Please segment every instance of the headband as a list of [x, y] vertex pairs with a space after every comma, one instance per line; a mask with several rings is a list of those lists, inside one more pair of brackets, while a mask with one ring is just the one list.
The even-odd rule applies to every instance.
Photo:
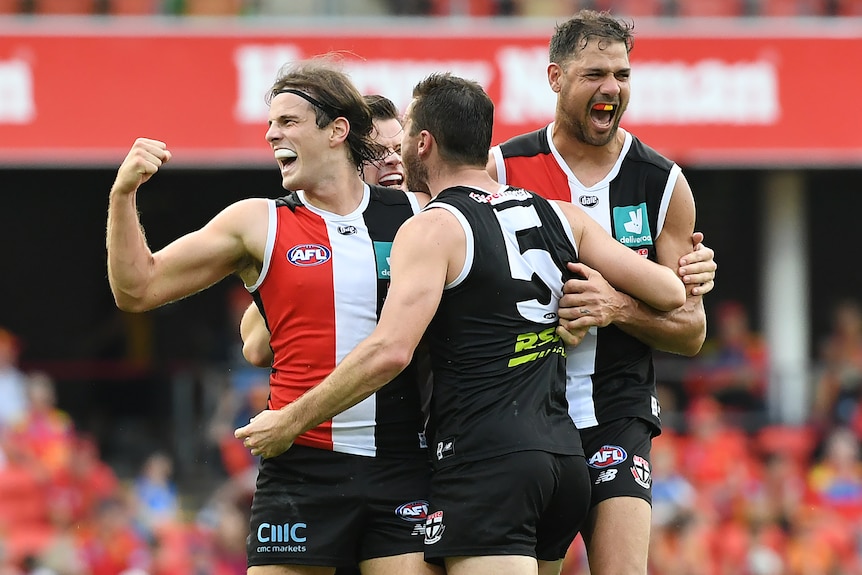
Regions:
[[344, 114], [339, 114], [337, 109], [314, 98], [308, 94], [300, 90], [288, 88], [285, 88], [274, 93], [274, 95], [285, 93], [289, 93], [297, 95], [304, 99], [311, 104], [324, 112], [333, 119], [343, 115]]

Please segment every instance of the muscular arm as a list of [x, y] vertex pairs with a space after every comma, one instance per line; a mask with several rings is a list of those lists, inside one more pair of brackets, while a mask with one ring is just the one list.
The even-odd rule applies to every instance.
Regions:
[[373, 332], [345, 357], [330, 375], [295, 401], [278, 411], [263, 411], [247, 425], [236, 430], [235, 434], [254, 455], [273, 457], [288, 449], [297, 436], [366, 398], [397, 376], [408, 364], [439, 304], [447, 277], [450, 253], [464, 243], [464, 235], [452, 230], [458, 225], [453, 216], [443, 210], [435, 209], [415, 216], [401, 227], [393, 243], [390, 262], [391, 284], [378, 324]]
[[262, 258], [262, 244], [266, 231], [261, 231], [260, 245], [249, 246], [253, 237], [246, 231], [260, 228], [260, 222], [266, 222], [266, 200], [245, 200], [229, 206], [202, 228], [176, 240], [154, 254], [148, 246], [138, 216], [136, 197], [139, 186], [148, 180], [170, 156], [163, 143], [154, 140], [138, 139], [119, 169], [117, 178], [110, 192], [106, 240], [109, 282], [117, 305], [123, 310], [136, 312], [145, 311], [198, 292], [236, 271], [248, 281], [254, 273], [248, 252], [259, 252]]
[[[701, 295], [688, 294], [685, 303], [680, 307], [669, 312], [659, 312], [634, 298], [628, 298], [622, 314], [613, 322], [622, 330], [658, 350], [692, 356], [699, 352], [706, 335], [706, 317]], [[663, 229], [656, 241], [658, 262], [675, 271], [679, 269], [681, 258], [692, 251], [692, 237], [695, 221], [695, 206], [692, 192], [686, 179], [680, 174], [675, 186]]]
[[[684, 305], [671, 311], [661, 312], [625, 293], [614, 290], [600, 274], [595, 274], [586, 281], [572, 280], [566, 284], [560, 312], [561, 324], [570, 331], [589, 325], [605, 326], [611, 323], [655, 349], [690, 356], [698, 353], [706, 336], [706, 318], [701, 295], [688, 288]], [[685, 178], [681, 174], [675, 185], [664, 227], [656, 242], [659, 263], [684, 276], [690, 276], [689, 281], [708, 280], [711, 290], [715, 267], [711, 249], [694, 257], [699, 252], [693, 250], [692, 238], [695, 220], [695, 207], [692, 192]], [[680, 266], [683, 259], [695, 259], [708, 256], [706, 260]], [[579, 314], [578, 309], [586, 309], [590, 312], [586, 318]]]
[[[667, 311], [676, 309], [683, 304], [686, 298], [685, 286], [673, 270], [643, 258], [608, 235], [603, 228], [577, 207], [567, 202], [557, 202], [567, 216], [578, 240], [578, 256], [580, 261], [594, 268], [617, 289], [657, 309]], [[584, 265], [574, 265], [569, 268], [576, 273], [588, 275], [591, 270]]]

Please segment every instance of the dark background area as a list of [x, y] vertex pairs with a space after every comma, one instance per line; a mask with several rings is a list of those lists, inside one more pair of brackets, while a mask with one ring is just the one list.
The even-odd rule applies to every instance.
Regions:
[[[237, 328], [228, 311], [229, 291], [241, 283], [230, 277], [199, 294], [145, 314], [127, 314], [116, 309], [106, 280], [105, 233], [107, 197], [116, 169], [57, 169], [0, 169], [0, 235], [3, 245], [3, 272], [0, 287], [0, 324], [20, 336], [23, 343], [22, 366], [47, 371], [56, 379], [60, 406], [71, 414], [80, 430], [97, 435], [107, 461], [132, 461], [155, 445], [170, 445], [178, 416], [197, 433], [206, 414], [174, 414], [176, 373], [196, 373], [202, 369], [226, 369], [228, 352]], [[767, 172], [760, 170], [708, 170], [683, 167], [697, 201], [697, 228], [706, 234], [706, 243], [715, 250], [719, 268], [716, 288], [706, 301], [708, 314], [722, 300], [736, 299], [749, 307], [755, 329], [759, 329], [761, 254], [760, 237], [765, 208], [760, 190]], [[857, 220], [862, 207], [862, 170], [827, 169], [805, 171], [812, 315], [812, 358], [819, 339], [829, 330], [830, 309], [838, 298], [862, 296], [862, 272], [858, 271], [860, 230]], [[141, 188], [138, 199], [142, 220], [151, 248], [158, 249], [180, 235], [200, 227], [227, 204], [246, 197], [277, 197], [283, 193], [277, 170], [167, 169]], [[196, 388], [191, 392], [194, 405], [206, 391]]]

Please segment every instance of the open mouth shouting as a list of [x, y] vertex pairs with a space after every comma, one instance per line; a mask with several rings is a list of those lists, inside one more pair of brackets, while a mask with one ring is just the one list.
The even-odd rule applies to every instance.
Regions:
[[617, 112], [618, 104], [601, 102], [603, 103], [595, 103], [590, 109], [590, 118], [595, 127], [601, 130], [609, 129], [613, 124], [616, 112]]
[[274, 155], [280, 166], [283, 174], [286, 171], [288, 167], [294, 163], [297, 157], [297, 153], [295, 151], [285, 148], [274, 149]]
[[394, 187], [401, 188], [404, 181], [404, 176], [400, 173], [395, 172], [379, 176], [378, 185], [389, 187]]

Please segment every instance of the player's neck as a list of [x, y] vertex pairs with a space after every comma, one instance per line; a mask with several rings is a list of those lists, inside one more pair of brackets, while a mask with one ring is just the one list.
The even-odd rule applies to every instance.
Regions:
[[306, 202], [318, 209], [338, 215], [350, 214], [358, 208], [362, 200], [364, 191], [364, 183], [357, 172], [351, 176], [339, 178], [327, 178], [322, 180], [314, 186], [303, 190]]
[[560, 154], [572, 172], [583, 185], [589, 187], [604, 179], [617, 162], [625, 141], [625, 132], [619, 128], [609, 143], [602, 146], [591, 145], [574, 138], [555, 126], [552, 136], [554, 146]]
[[444, 190], [448, 188], [460, 186], [469, 186], [482, 189], [491, 192], [495, 191], [501, 186], [490, 177], [484, 167], [461, 166], [459, 167], [443, 167], [435, 173], [429, 174], [429, 179], [428, 183], [432, 198]]

